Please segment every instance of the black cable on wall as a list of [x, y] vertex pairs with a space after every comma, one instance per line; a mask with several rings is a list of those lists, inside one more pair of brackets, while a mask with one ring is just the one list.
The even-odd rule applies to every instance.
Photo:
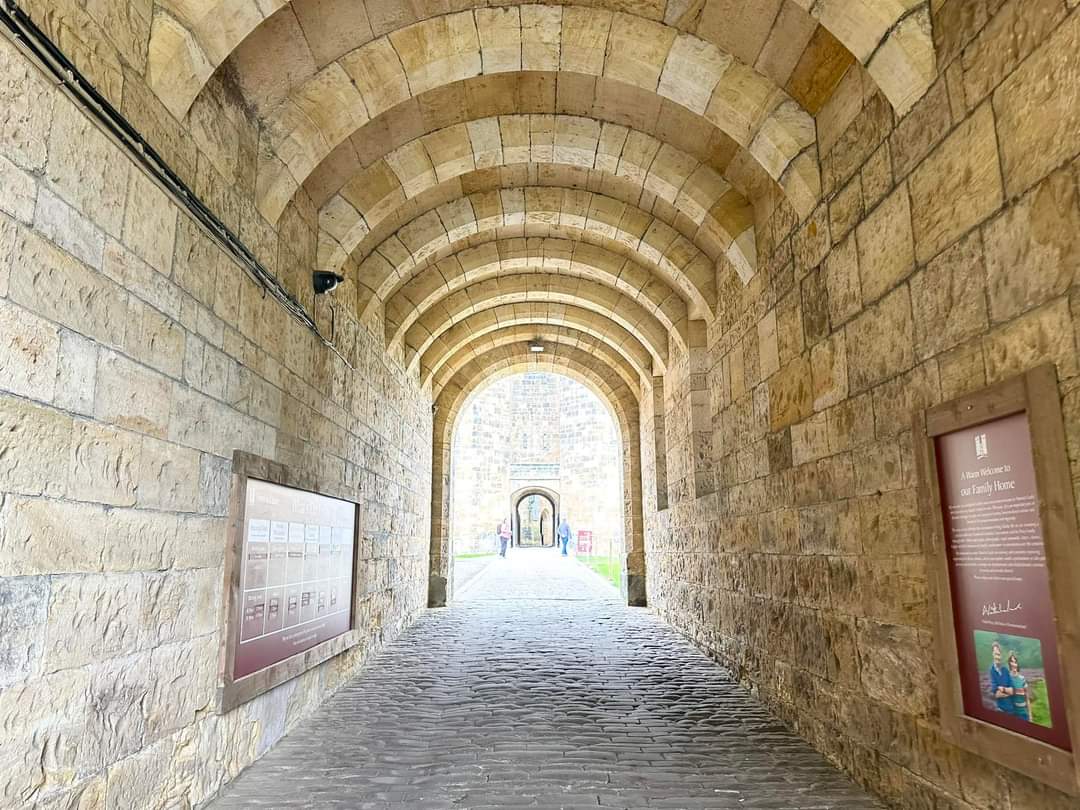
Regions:
[[77, 105], [124, 149], [130, 158], [138, 164], [238, 263], [247, 274], [269, 294], [293, 317], [314, 333], [324, 344], [341, 356], [330, 340], [322, 335], [316, 322], [303, 306], [257, 258], [253, 253], [190, 188], [135, 128], [93, 85], [52, 41], [13, 0], [0, 0], [0, 29], [48, 75], [54, 79]]

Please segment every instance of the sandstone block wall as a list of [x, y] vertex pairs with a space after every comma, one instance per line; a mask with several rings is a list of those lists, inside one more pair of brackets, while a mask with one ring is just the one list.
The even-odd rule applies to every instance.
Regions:
[[[5, 39], [0, 39], [0, 730], [0, 807], [139, 808], [198, 806], [338, 687], [382, 641], [393, 637], [424, 606], [430, 513], [431, 401], [385, 360], [381, 340], [353, 320], [349, 284], [335, 294], [338, 358], [271, 300]], [[356, 609], [364, 644], [224, 716], [213, 711], [221, 630], [223, 559], [231, 454], [238, 448], [293, 465], [311, 479], [341, 482], [365, 500]], [[295, 236], [285, 226], [280, 234], [260, 233], [259, 250], [278, 259], [298, 292], [310, 277], [291, 257]], [[319, 304], [319, 323], [329, 324], [325, 302]]]
[[817, 116], [824, 200], [803, 223], [784, 205], [758, 204], [760, 271], [749, 285], [730, 282], [719, 293], [723, 311], [710, 335], [708, 383], [713, 428], [712, 459], [717, 492], [696, 500], [684, 484], [693, 467], [686, 389], [690, 361], [682, 356], [666, 382], [683, 377], [666, 415], [670, 509], [658, 513], [646, 499], [648, 584], [651, 605], [721, 660], [795, 728], [858, 780], [900, 807], [1075, 808], [1073, 800], [946, 743], [938, 722], [910, 422], [911, 413], [1049, 361], [1057, 368], [1066, 416], [1074, 481], [1080, 481], [1077, 333], [1080, 256], [1080, 10], [1064, 0], [931, 3], [940, 75], [920, 102], [901, 121], [857, 65]]

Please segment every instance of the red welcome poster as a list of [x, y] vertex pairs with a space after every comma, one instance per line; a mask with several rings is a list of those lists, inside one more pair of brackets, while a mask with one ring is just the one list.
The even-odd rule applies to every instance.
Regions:
[[966, 715], [1071, 751], [1062, 681], [1027, 413], [1018, 413], [937, 436], [936, 445], [946, 547], [964, 710]]

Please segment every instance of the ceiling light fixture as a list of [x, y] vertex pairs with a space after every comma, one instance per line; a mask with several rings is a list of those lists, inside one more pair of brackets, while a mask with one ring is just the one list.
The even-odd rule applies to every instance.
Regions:
[[545, 349], [544, 345], [537, 339], [530, 341], [529, 346], [529, 351], [532, 353], [543, 353]]

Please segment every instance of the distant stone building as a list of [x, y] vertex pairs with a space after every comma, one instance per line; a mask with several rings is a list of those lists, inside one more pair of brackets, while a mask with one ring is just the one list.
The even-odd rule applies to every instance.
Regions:
[[[573, 530], [591, 530], [595, 549], [606, 553], [609, 545], [620, 550], [622, 543], [622, 493], [619, 437], [611, 413], [590, 390], [569, 378], [547, 373], [527, 373], [498, 381], [480, 393], [464, 411], [455, 434], [453, 453], [453, 486], [450, 530], [455, 553], [494, 550], [496, 529], [501, 520], [510, 516], [512, 495], [526, 488], [544, 488], [559, 495], [558, 513], [567, 516]], [[534, 496], [521, 502], [521, 532], [526, 543], [539, 544], [540, 517], [552, 508], [548, 501]], [[544, 522], [544, 542], [550, 545], [555, 517]]]

